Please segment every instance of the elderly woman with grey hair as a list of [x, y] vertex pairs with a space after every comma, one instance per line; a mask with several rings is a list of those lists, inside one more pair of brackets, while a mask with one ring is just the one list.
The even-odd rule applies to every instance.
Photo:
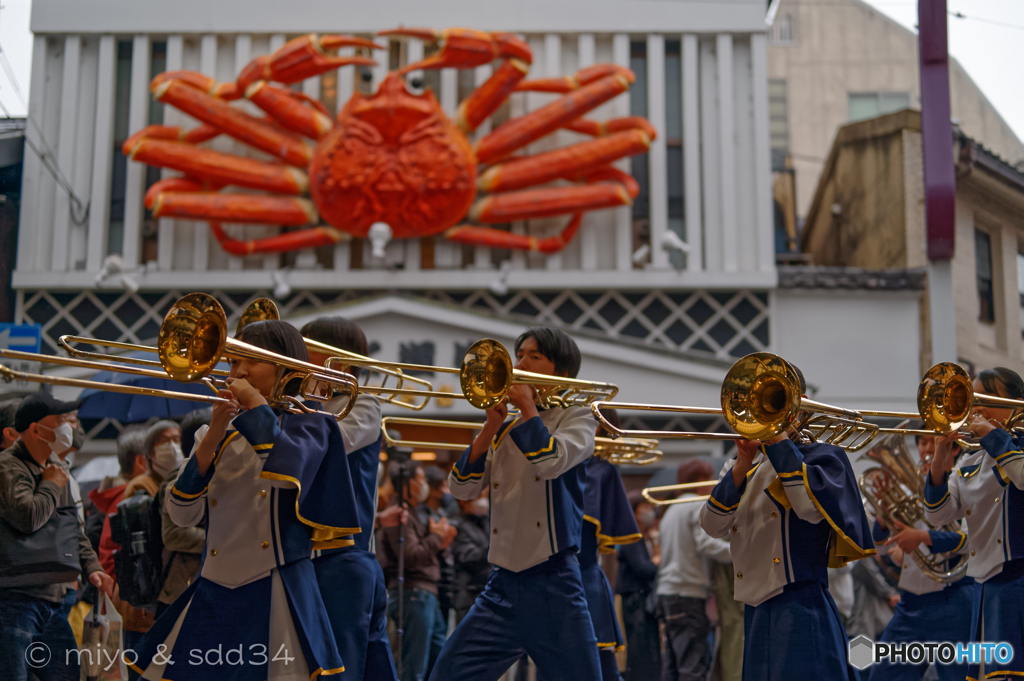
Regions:
[[177, 470], [183, 460], [181, 448], [181, 429], [177, 423], [167, 420], [161, 420], [150, 426], [146, 433], [142, 451], [146, 465], [146, 471], [129, 482], [124, 493], [124, 498], [128, 498], [141, 488], [151, 496], [156, 497], [161, 483], [172, 472]]

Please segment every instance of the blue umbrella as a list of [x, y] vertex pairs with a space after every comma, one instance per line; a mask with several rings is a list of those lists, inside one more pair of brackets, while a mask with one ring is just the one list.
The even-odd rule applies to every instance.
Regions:
[[[97, 389], [85, 389], [80, 396], [79, 418], [114, 419], [123, 423], [142, 422], [152, 417], [163, 418], [181, 416], [204, 406], [199, 402], [181, 399], [109, 392]], [[213, 395], [203, 383], [181, 383], [168, 378], [154, 378], [109, 371], [99, 371], [89, 379], [97, 382], [167, 390], [198, 395]], [[131, 357], [142, 358], [152, 357], [141, 353], [134, 353]], [[227, 368], [221, 365], [217, 368]]]

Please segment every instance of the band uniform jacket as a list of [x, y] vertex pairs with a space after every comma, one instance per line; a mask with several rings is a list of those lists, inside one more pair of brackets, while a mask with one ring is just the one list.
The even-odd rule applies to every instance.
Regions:
[[488, 558], [491, 563], [514, 572], [519, 572], [544, 562], [552, 555], [573, 547], [580, 549], [583, 517], [586, 463], [593, 453], [597, 424], [588, 407], [573, 406], [566, 408], [558, 407], [541, 410], [538, 416], [523, 422], [518, 417], [503, 424], [488, 448], [473, 464], [469, 463], [470, 448], [466, 449], [450, 473], [449, 484], [453, 496], [465, 500], [477, 498], [485, 487], [490, 487], [491, 540]]
[[714, 538], [729, 536], [735, 572], [735, 599], [754, 607], [781, 593], [787, 584], [810, 580], [827, 581], [827, 567], [839, 567], [847, 563], [876, 553], [857, 484], [848, 458], [840, 448], [822, 443], [799, 445], [788, 439], [769, 445], [763, 445], [743, 483], [736, 488], [731, 472], [735, 457], [723, 467], [721, 477], [701, 511], [701, 527]]
[[981, 584], [999, 574], [1006, 562], [1024, 557], [1024, 455], [1019, 444], [1005, 430], [996, 429], [981, 439], [982, 450], [964, 454], [943, 484], [934, 487], [928, 475], [925, 491], [926, 516], [929, 522], [937, 527], [962, 517], [969, 528], [970, 550], [967, 574]]

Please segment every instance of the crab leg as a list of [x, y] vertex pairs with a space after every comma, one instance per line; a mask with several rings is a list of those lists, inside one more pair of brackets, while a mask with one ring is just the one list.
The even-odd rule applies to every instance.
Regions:
[[166, 217], [223, 222], [254, 223], [290, 226], [298, 226], [316, 222], [318, 217], [315, 207], [310, 200], [292, 197], [281, 197], [240, 194], [225, 194], [213, 192], [192, 193], [161, 193], [154, 198], [152, 209], [154, 218]]
[[128, 152], [131, 159], [152, 166], [169, 168], [180, 171], [199, 179], [226, 185], [241, 186], [286, 194], [301, 194], [308, 190], [308, 177], [305, 172], [280, 163], [270, 163], [207, 149], [201, 149], [189, 144], [149, 138], [138, 140]]
[[493, 166], [478, 178], [477, 188], [490, 193], [514, 190], [545, 183], [558, 179], [575, 177], [601, 167], [622, 158], [646, 152], [650, 145], [650, 139], [644, 131], [632, 130], [533, 156], [512, 160]]
[[564, 129], [595, 137], [603, 137], [627, 130], [643, 130], [653, 141], [657, 135], [656, 128], [646, 119], [639, 116], [630, 116], [601, 122], [585, 119], [578, 119], [567, 124]]
[[560, 233], [552, 237], [538, 239], [537, 237], [522, 235], [488, 227], [466, 226], [457, 226], [446, 231], [445, 235], [451, 242], [487, 246], [491, 248], [520, 250], [552, 254], [560, 251], [573, 239], [581, 224], [583, 213], [577, 213]]
[[[319, 140], [332, 129], [332, 120], [323, 105], [302, 94], [274, 86], [262, 80], [253, 83], [246, 89], [245, 96], [268, 114], [287, 128], [307, 137]], [[306, 104], [313, 104], [312, 108]]]
[[207, 75], [195, 71], [179, 70], [163, 72], [154, 77], [150, 84], [151, 92], [156, 90], [160, 85], [172, 81], [178, 81], [186, 84], [201, 92], [205, 93], [217, 98], [230, 101], [241, 98], [243, 90], [239, 90], [235, 82], [222, 83]]
[[366, 57], [342, 57], [329, 55], [326, 51], [344, 47], [363, 47], [371, 49], [386, 49], [370, 40], [348, 36], [328, 35], [319, 37], [315, 34], [309, 34], [291, 40], [272, 54], [259, 57], [250, 62], [240, 73], [236, 84], [243, 94], [250, 84], [258, 80], [274, 81], [286, 84], [292, 84], [346, 65], [359, 65], [372, 66], [377, 64], [374, 60]]
[[200, 91], [180, 80], [171, 80], [157, 84], [152, 93], [158, 101], [171, 105], [231, 137], [283, 160], [290, 165], [305, 168], [312, 156], [313, 148], [297, 135], [282, 130], [264, 120], [243, 112], [212, 96]]
[[250, 240], [234, 240], [225, 233], [219, 222], [210, 222], [211, 230], [224, 250], [232, 255], [243, 256], [255, 254], [287, 252], [333, 244], [348, 238], [348, 235], [330, 226], [322, 226], [286, 233], [272, 237]]
[[459, 105], [454, 122], [465, 134], [472, 132], [498, 109], [528, 72], [529, 63], [516, 59], [511, 59], [500, 66], [485, 83], [475, 90]]
[[496, 224], [621, 206], [631, 205], [632, 200], [626, 190], [620, 185], [603, 183], [585, 186], [542, 188], [490, 196], [476, 201], [470, 209], [467, 217], [470, 221]]
[[506, 123], [477, 143], [476, 148], [477, 159], [481, 163], [493, 163], [566, 125], [573, 120], [627, 90], [630, 82], [623, 74], [616, 74], [601, 79], [566, 95], [542, 108]]
[[560, 93], [567, 93], [577, 90], [586, 85], [612, 75], [621, 75], [631, 83], [635, 81], [635, 74], [628, 68], [612, 64], [597, 64], [577, 71], [573, 76], [537, 79], [522, 82], [516, 87], [516, 91], [526, 91]]
[[204, 124], [187, 131], [178, 126], [150, 125], [128, 138], [121, 149], [126, 156], [140, 139], [161, 139], [186, 142], [192, 144], [199, 144], [220, 135], [220, 131], [209, 125]]

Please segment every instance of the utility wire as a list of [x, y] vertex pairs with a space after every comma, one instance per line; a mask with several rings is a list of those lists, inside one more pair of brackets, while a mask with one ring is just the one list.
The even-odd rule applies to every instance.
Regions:
[[955, 12], [951, 11], [947, 13], [954, 18], [971, 20], [998, 26], [1020, 30], [1024, 30], [1024, 25], [1020, 25], [997, 21], [978, 17], [965, 15], [961, 12]]

